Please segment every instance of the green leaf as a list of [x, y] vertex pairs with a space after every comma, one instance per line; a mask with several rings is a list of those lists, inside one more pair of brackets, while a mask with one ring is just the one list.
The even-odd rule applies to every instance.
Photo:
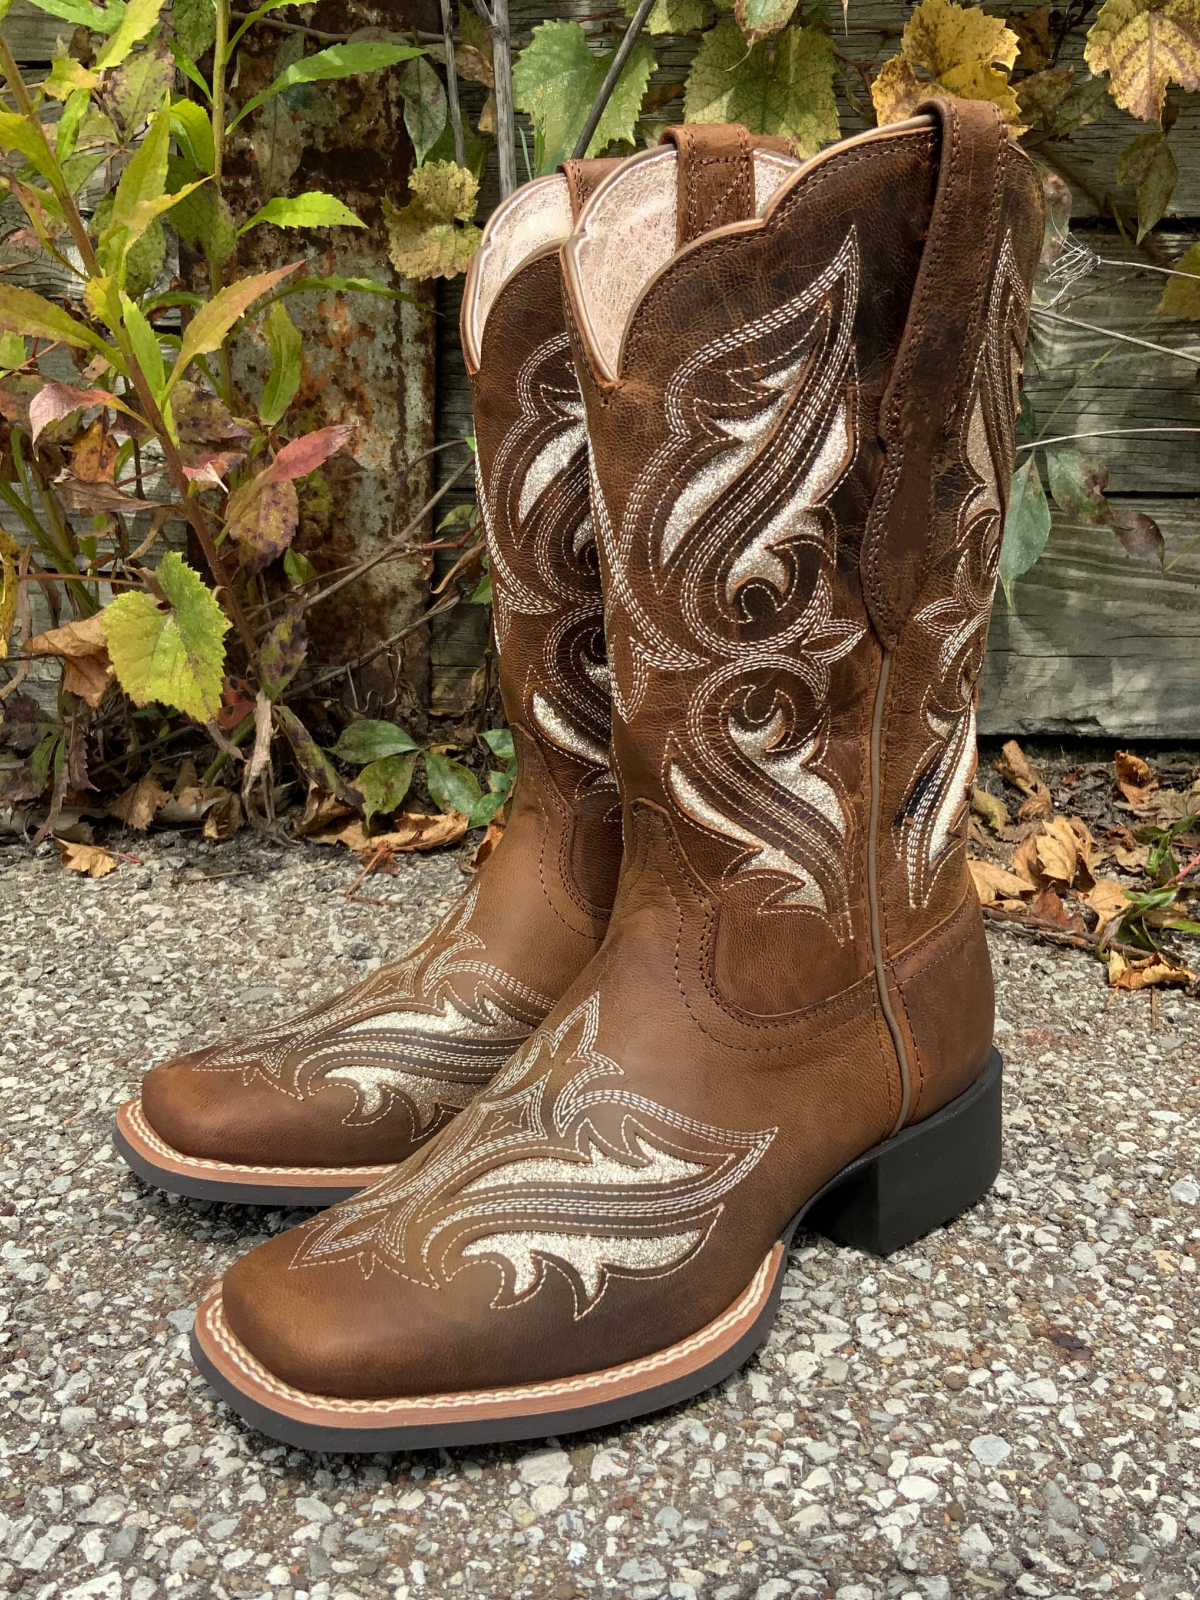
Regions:
[[88, 91], [81, 90], [74, 93], [65, 104], [57, 125], [56, 136], [56, 157], [72, 192], [78, 188], [69, 172], [69, 165], [76, 148], [81, 122], [90, 105], [90, 95]]
[[297, 611], [284, 617], [270, 632], [260, 648], [258, 664], [260, 680], [264, 691], [271, 700], [278, 701], [305, 660], [307, 651], [307, 637], [301, 612]]
[[[702, 0], [656, 0], [646, 20], [645, 29], [649, 35], [669, 34], [680, 35], [699, 31], [705, 23], [707, 14]], [[631, 17], [636, 13], [638, 0], [622, 0], [625, 15]]]
[[90, 71], [74, 58], [67, 55], [54, 57], [49, 76], [43, 82], [42, 86], [47, 94], [57, 100], [65, 102], [71, 94], [81, 90], [89, 93], [101, 80], [98, 75]]
[[471, 827], [485, 826], [491, 821], [495, 814], [508, 799], [510, 790], [504, 787], [481, 795], [467, 814]]
[[331, 275], [323, 277], [306, 277], [289, 281], [275, 298], [285, 298], [297, 293], [310, 292], [332, 292], [337, 293], [360, 292], [375, 294], [411, 304], [419, 303], [411, 296], [373, 279], [361, 277], [349, 277], [338, 275]]
[[51, 183], [56, 173], [56, 165], [43, 136], [23, 115], [14, 112], [0, 111], [0, 148], [6, 152], [17, 151], [39, 175]]
[[703, 37], [688, 78], [684, 96], [685, 119], [690, 122], [712, 123], [741, 122], [750, 132], [791, 137], [801, 155], [811, 156], [824, 144], [839, 137], [838, 113], [833, 89], [835, 64], [828, 36], [814, 27], [788, 27], [774, 39], [756, 44], [748, 50], [736, 22], [723, 21]]
[[247, 15], [229, 42], [229, 58], [232, 59], [233, 50], [247, 29], [268, 13], [290, 4], [303, 5], [313, 4], [316, 0], [268, 0]]
[[281, 301], [271, 306], [264, 321], [264, 332], [272, 359], [272, 372], [267, 381], [259, 408], [259, 417], [267, 427], [278, 423], [296, 395], [302, 376], [301, 337]]
[[475, 776], [461, 763], [446, 756], [427, 751], [424, 756], [427, 783], [431, 796], [443, 812], [457, 811], [469, 817], [481, 798], [481, 789]]
[[1159, 314], [1192, 321], [1200, 320], [1200, 242], [1196, 242], [1175, 264], [1174, 271], [1177, 275], [1170, 278], [1156, 309]]
[[101, 71], [118, 65], [128, 57], [134, 46], [148, 35], [157, 24], [165, 0], [128, 0], [121, 22], [96, 60], [96, 70]]
[[136, 303], [123, 294], [121, 298], [124, 325], [129, 336], [135, 357], [154, 395], [156, 402], [161, 403], [166, 383], [166, 373], [158, 337]]
[[0, 336], [0, 367], [12, 370], [23, 365], [27, 357], [27, 348], [25, 339], [17, 334], [5, 333]]
[[211, 90], [195, 62], [183, 51], [175, 40], [171, 39], [168, 43], [175, 64], [181, 73], [199, 89], [207, 102], [212, 105], [212, 95]]
[[335, 795], [346, 804], [356, 807], [361, 803], [361, 796], [342, 779], [325, 753], [317, 744], [309, 732], [290, 709], [281, 703], [276, 703], [275, 714], [290, 742], [301, 770], [315, 786]]
[[0, 283], [0, 330], [60, 342], [76, 348], [88, 348], [100, 351], [116, 360], [116, 355], [99, 336], [64, 310], [32, 291]]
[[779, 31], [790, 19], [796, 7], [796, 0], [737, 0], [735, 7], [736, 19], [748, 43], [755, 43]]
[[265, 223], [292, 228], [309, 228], [335, 226], [366, 227], [365, 223], [341, 201], [329, 194], [319, 191], [310, 191], [295, 198], [274, 198], [253, 215], [238, 231], [239, 238], [253, 228]]
[[1013, 588], [1016, 580], [1033, 567], [1045, 549], [1051, 526], [1050, 511], [1038, 470], [1034, 452], [1030, 452], [1025, 462], [1014, 475], [999, 562], [999, 576], [1010, 607], [1014, 607]]
[[1067, 449], [1051, 449], [1046, 452], [1050, 493], [1057, 506], [1076, 521], [1090, 526], [1102, 522], [1106, 509], [1103, 492], [1107, 485], [1109, 475], [1107, 467], [1099, 461], [1085, 457], [1078, 451]]
[[[210, 183], [188, 192], [172, 209], [172, 226], [186, 242], [201, 250], [207, 262], [219, 270], [231, 259], [236, 247], [236, 232], [232, 211]], [[196, 169], [186, 162], [172, 158], [168, 171], [168, 184], [174, 192], [183, 184], [183, 171], [194, 173]]]
[[440, 77], [424, 56], [408, 63], [400, 75], [399, 84], [404, 103], [404, 121], [414, 148], [418, 166], [423, 162], [446, 128], [448, 115], [447, 96]]
[[1156, 150], [1145, 176], [1137, 186], [1138, 228], [1137, 238], [1139, 245], [1145, 236], [1165, 214], [1178, 181], [1178, 168], [1165, 136]]
[[513, 736], [509, 728], [495, 728], [481, 732], [480, 737], [495, 756], [504, 761], [511, 761], [515, 759], [515, 750]]
[[375, 814], [390, 814], [398, 808], [410, 788], [418, 757], [416, 753], [392, 755], [372, 762], [361, 769], [354, 783], [364, 798], [363, 814], [368, 825]]
[[317, 575], [316, 570], [308, 559], [290, 546], [283, 558], [284, 571], [291, 583], [298, 586], [311, 582]]
[[228, 126], [227, 132], [231, 132], [243, 119], [278, 94], [297, 84], [340, 79], [378, 70], [425, 54], [420, 48], [381, 43], [336, 44], [292, 64], [270, 85], [246, 103]]
[[195, 62], [214, 44], [216, 27], [216, 11], [214, 0], [173, 0], [172, 21], [175, 36], [182, 50]]
[[348, 725], [342, 732], [332, 752], [339, 759], [358, 765], [362, 765], [399, 754], [404, 754], [417, 751], [419, 747], [406, 731], [392, 723], [380, 720], [362, 719]]
[[192, 100], [177, 99], [170, 108], [170, 130], [185, 155], [199, 172], [212, 175], [215, 165], [215, 150], [212, 124], [209, 116], [201, 106]]
[[253, 275], [225, 288], [192, 319], [184, 333], [179, 354], [168, 384], [168, 389], [181, 377], [189, 364], [196, 356], [217, 351], [230, 331], [255, 301], [304, 263], [297, 262], [274, 271]]
[[154, 577], [170, 604], [161, 607], [149, 593], [133, 592], [119, 596], [101, 612], [105, 637], [118, 681], [137, 707], [155, 701], [175, 708], [203, 723], [213, 719], [220, 710], [225, 658], [223, 637], [230, 625], [217, 602], [200, 577], [175, 551], [165, 554]]
[[[531, 42], [518, 56], [513, 69], [514, 105], [531, 116], [535, 132], [534, 163], [538, 176], [553, 173], [561, 161], [571, 156], [592, 104], [604, 80], [612, 55], [597, 57], [589, 49], [585, 33], [578, 22], [549, 21], [534, 27]], [[633, 143], [642, 101], [655, 61], [652, 48], [644, 37], [637, 42], [608, 103], [586, 154], [590, 157], [601, 153], [613, 142]]]
[[488, 605], [492, 603], [493, 596], [492, 589], [492, 581], [490, 573], [484, 572], [468, 600], [470, 604]]
[[31, 0], [32, 4], [45, 13], [102, 34], [108, 34], [117, 26], [123, 14], [121, 6], [112, 5], [106, 10], [85, 0]]

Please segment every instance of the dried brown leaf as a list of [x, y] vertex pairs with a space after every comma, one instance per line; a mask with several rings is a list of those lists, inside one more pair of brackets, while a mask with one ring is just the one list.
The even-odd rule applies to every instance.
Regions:
[[1118, 951], [1113, 951], [1108, 958], [1108, 976], [1110, 985], [1116, 988], [1131, 991], [1168, 984], [1186, 984], [1195, 981], [1197, 975], [1188, 968], [1176, 964], [1157, 951], [1144, 958], [1127, 958]]
[[242, 827], [245, 820], [240, 797], [236, 792], [223, 790], [216, 802], [207, 812], [204, 820], [203, 837], [212, 840], [224, 840], [231, 837]]
[[1033, 892], [1033, 886], [1022, 877], [995, 864], [974, 859], [968, 859], [968, 867], [981, 905], [992, 905], [1002, 898], [1013, 899]]
[[129, 787], [108, 806], [109, 813], [122, 821], [128, 826], [139, 831], [145, 831], [158, 812], [170, 797], [167, 791], [161, 788], [152, 776], [146, 776]]
[[90, 706], [97, 707], [114, 674], [103, 629], [102, 612], [93, 616], [38, 635], [28, 641], [25, 647], [26, 653], [41, 656], [58, 656], [64, 663], [64, 689], [78, 695]]
[[1129, 895], [1124, 887], [1112, 879], [1100, 879], [1084, 897], [1084, 903], [1097, 914], [1096, 933], [1102, 936], [1109, 924], [1121, 916], [1129, 903]]
[[494, 851], [504, 833], [504, 825], [493, 820], [488, 825], [483, 838], [477, 846], [471, 857], [470, 866], [472, 871], [478, 870]]
[[1147, 762], [1135, 753], [1127, 751], [1117, 751], [1114, 758], [1116, 786], [1127, 802], [1137, 810], [1150, 809], [1155, 803], [1153, 796], [1158, 787], [1158, 779]]
[[1052, 796], [1048, 787], [1015, 740], [1010, 740], [1002, 747], [1002, 757], [994, 763], [995, 770], [1028, 797], [1017, 812], [1020, 820], [1027, 821], [1049, 816], [1053, 810]]
[[469, 826], [468, 819], [458, 811], [433, 814], [402, 813], [393, 820], [393, 829], [370, 840], [368, 854], [380, 846], [387, 851], [404, 853], [435, 848], [455, 843], [464, 838]]

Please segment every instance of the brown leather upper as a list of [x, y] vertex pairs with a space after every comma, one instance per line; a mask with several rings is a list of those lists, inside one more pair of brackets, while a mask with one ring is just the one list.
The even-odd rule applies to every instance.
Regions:
[[[962, 828], [974, 749], [973, 705], [1012, 465], [1015, 386], [1041, 229], [1041, 196], [1031, 163], [1003, 137], [992, 108], [960, 103], [829, 150], [787, 181], [762, 220], [751, 217], [744, 141], [731, 135], [702, 212], [721, 221], [654, 274], [635, 301], [615, 378], [589, 333], [588, 280], [574, 240], [565, 249], [569, 306], [590, 435], [613, 698], [613, 761], [624, 809], [626, 861], [606, 943], [507, 1069], [439, 1139], [368, 1192], [254, 1251], [225, 1278], [225, 1310], [235, 1334], [277, 1376], [304, 1389], [347, 1396], [401, 1396], [582, 1374], [657, 1351], [702, 1327], [733, 1302], [800, 1205], [853, 1158], [955, 1096], [979, 1074], [990, 1046], [993, 1001], [981, 922], [963, 860]], [[911, 391], [938, 351], [956, 375]], [[679, 159], [681, 214], [697, 170]]]
[[[473, 374], [482, 504], [487, 525], [502, 692], [517, 751], [519, 776], [506, 832], [466, 895], [418, 947], [346, 993], [296, 1018], [157, 1067], [143, 1080], [142, 1099], [146, 1117], [164, 1140], [187, 1155], [230, 1162], [309, 1166], [376, 1165], [400, 1160], [447, 1123], [502, 1066], [600, 946], [615, 891], [621, 848], [619, 808], [608, 765], [609, 712], [599, 579], [591, 529], [581, 399], [569, 354], [556, 253], [548, 253], [513, 272], [488, 312], [481, 363]], [[577, 187], [594, 177], [582, 162]]]

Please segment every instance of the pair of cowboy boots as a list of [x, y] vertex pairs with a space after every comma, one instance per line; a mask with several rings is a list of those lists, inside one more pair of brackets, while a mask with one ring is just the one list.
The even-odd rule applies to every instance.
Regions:
[[963, 822], [975, 755], [974, 708], [1013, 460], [1017, 385], [1043, 217], [1037, 175], [989, 105], [938, 101], [914, 119], [843, 142], [804, 164], [729, 129], [670, 129], [668, 142], [599, 173], [582, 164], [521, 189], [493, 217], [467, 282], [462, 335], [473, 382], [506, 708], [519, 746], [521, 776], [506, 837], [460, 904], [413, 954], [286, 1029], [157, 1069], [121, 1122], [122, 1149], [155, 1182], [244, 1198], [331, 1199], [406, 1154], [394, 1171], [240, 1260], [199, 1308], [192, 1350], [217, 1391], [264, 1432], [309, 1448], [386, 1450], [542, 1436], [613, 1422], [698, 1393], [735, 1369], [769, 1331], [791, 1236], [798, 1225], [885, 1254], [949, 1219], [986, 1192], [1000, 1163], [1000, 1084], [988, 952], [964, 857]]

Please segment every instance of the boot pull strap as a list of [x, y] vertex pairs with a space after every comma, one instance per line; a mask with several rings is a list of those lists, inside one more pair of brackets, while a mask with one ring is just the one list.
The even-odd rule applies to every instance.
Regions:
[[573, 222], [577, 222], [584, 205], [601, 183], [622, 164], [620, 158], [595, 158], [591, 159], [569, 159], [561, 163], [559, 169], [564, 175], [567, 182]]
[[685, 124], [667, 127], [661, 140], [677, 147], [677, 249], [716, 228], [753, 217], [755, 209], [753, 139], [742, 125]]
[[939, 169], [932, 212], [904, 334], [880, 411], [879, 434], [886, 453], [884, 471], [871, 507], [860, 563], [865, 598], [874, 628], [885, 648], [894, 648], [920, 589], [928, 556], [935, 479], [958, 432], [983, 333], [985, 298], [996, 255], [1007, 131], [998, 110], [988, 102], [936, 99], [919, 109], [935, 112], [941, 125]]

